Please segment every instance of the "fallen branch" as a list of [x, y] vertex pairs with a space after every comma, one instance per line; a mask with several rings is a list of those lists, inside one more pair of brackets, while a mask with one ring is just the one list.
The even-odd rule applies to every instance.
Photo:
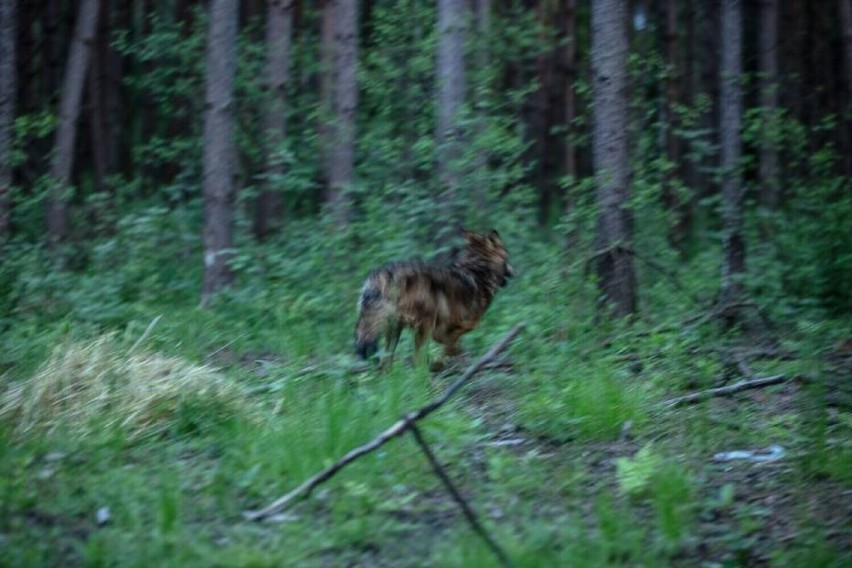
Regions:
[[316, 487], [329, 479], [345, 467], [359, 458], [374, 451], [392, 439], [406, 432], [416, 421], [424, 418], [439, 408], [458, 390], [508, 345], [523, 328], [525, 324], [519, 323], [499, 343], [494, 346], [449, 387], [439, 398], [413, 412], [409, 413], [369, 442], [350, 451], [329, 467], [305, 481], [293, 490], [279, 498], [263, 509], [255, 511], [245, 511], [242, 516], [249, 521], [259, 520], [284, 510], [299, 498], [306, 498]]
[[411, 432], [433, 469], [455, 501], [459, 504], [468, 522], [474, 530], [483, 539], [499, 560], [503, 567], [513, 567], [512, 563], [506, 554], [492, 538], [480, 523], [477, 516], [455, 487], [444, 469], [438, 461], [416, 424], [412, 422], [409, 427]]
[[784, 375], [776, 375], [774, 376], [742, 381], [727, 386], [709, 389], [683, 396], [670, 399], [664, 402], [664, 406], [668, 407], [672, 407], [683, 404], [690, 404], [716, 396], [726, 396], [750, 389], [760, 388], [782, 383], [787, 380]]

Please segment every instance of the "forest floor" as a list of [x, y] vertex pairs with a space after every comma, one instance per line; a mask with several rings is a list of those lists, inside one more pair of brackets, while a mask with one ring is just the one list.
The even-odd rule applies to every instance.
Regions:
[[[535, 274], [534, 264], [501, 295], [479, 328], [465, 338], [466, 356], [453, 371], [437, 374], [404, 361], [411, 348], [403, 341], [398, 362], [386, 372], [356, 365], [349, 351], [353, 291], [348, 280], [326, 291], [268, 287], [224, 297], [208, 311], [189, 302], [139, 301], [114, 324], [87, 325], [81, 309], [56, 324], [16, 325], [3, 339], [4, 391], [0, 417], [0, 566], [498, 566], [498, 561], [470, 526], [410, 435], [401, 436], [343, 470], [287, 510], [258, 523], [244, 520], [243, 512], [261, 508], [442, 393], [455, 377], [522, 319], [528, 326], [499, 358], [420, 425], [425, 439], [486, 529], [516, 566], [765, 566], [852, 566], [852, 324], [846, 319], [797, 316], [775, 321], [771, 330], [755, 317], [750, 330], [722, 334], [713, 318], [694, 319], [695, 309], [682, 308], [663, 321], [671, 291], [650, 289], [644, 306], [649, 316], [630, 325], [594, 323], [593, 293], [569, 288], [559, 273], [542, 265], [542, 273], [560, 276], [548, 281]], [[672, 407], [664, 404], [670, 398], [747, 379], [783, 375], [782, 383]], [[92, 285], [94, 313], [107, 314], [100, 285]]]

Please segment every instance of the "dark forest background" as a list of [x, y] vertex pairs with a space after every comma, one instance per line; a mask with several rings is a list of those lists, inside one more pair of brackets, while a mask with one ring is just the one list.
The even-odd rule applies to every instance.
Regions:
[[[57, 253], [80, 270], [89, 264], [88, 241], [113, 235], [120, 220], [159, 204], [197, 228], [203, 202], [208, 207], [207, 250], [226, 250], [211, 290], [232, 278], [226, 261], [235, 239], [279, 238], [300, 222], [327, 215], [356, 242], [389, 237], [364, 233], [364, 224], [441, 247], [460, 223], [538, 227], [574, 246], [594, 231], [585, 224], [595, 203], [593, 134], [595, 97], [592, 53], [591, 6], [588, 2], [369, 2], [353, 7], [344, 2], [244, 2], [220, 7], [223, 28], [217, 33], [210, 6], [188, 2], [98, 2], [10, 2], [4, 15], [3, 172], [0, 197], [0, 231], [14, 243], [74, 244], [72, 253]], [[815, 225], [842, 233], [852, 159], [850, 127], [849, 9], [845, 2], [745, 2], [737, 8], [735, 68], [726, 71], [723, 3], [672, 1], [621, 2], [621, 33], [628, 35], [627, 80], [617, 95], [628, 116], [614, 118], [602, 111], [599, 124], [621, 119], [629, 151], [617, 184], [640, 235], [653, 224], [682, 261], [715, 244], [710, 233], [725, 223], [721, 202], [725, 175], [736, 177], [736, 208], [761, 228], [752, 247], [770, 244], [792, 267], [808, 258], [817, 278], [794, 278], [799, 291], [824, 297], [837, 308], [848, 309], [849, 261], [833, 249], [841, 235], [813, 235]], [[734, 140], [726, 141], [723, 122], [729, 109], [736, 118]], [[807, 252], [784, 241], [809, 241], [815, 249]], [[632, 241], [633, 229], [610, 240]], [[638, 204], [658, 217], [643, 219]]]

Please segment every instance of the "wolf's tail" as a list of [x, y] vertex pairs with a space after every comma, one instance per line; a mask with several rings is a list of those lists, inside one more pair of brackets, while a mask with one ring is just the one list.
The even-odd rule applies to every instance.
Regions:
[[355, 333], [355, 346], [357, 355], [363, 359], [367, 359], [378, 351], [378, 342], [394, 314], [395, 309], [388, 297], [388, 284], [386, 275], [377, 274], [369, 277], [362, 288], [358, 303], [358, 318]]

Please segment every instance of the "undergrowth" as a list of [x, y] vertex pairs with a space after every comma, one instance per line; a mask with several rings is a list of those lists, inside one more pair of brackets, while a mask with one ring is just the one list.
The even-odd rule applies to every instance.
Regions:
[[[329, 565], [492, 566], [490, 553], [470, 531], [412, 440], [401, 438], [351, 466], [271, 524], [246, 524], [240, 513], [268, 503], [441, 392], [450, 379], [407, 364], [412, 339], [402, 340], [397, 364], [384, 374], [356, 365], [351, 355], [356, 296], [366, 272], [384, 262], [431, 249], [414, 233], [386, 233], [372, 225], [343, 234], [324, 224], [294, 224], [287, 235], [261, 246], [242, 241], [235, 257], [236, 283], [206, 310], [198, 308], [198, 241], [190, 228], [153, 208], [123, 219], [113, 237], [95, 242], [78, 272], [56, 270], [46, 252], [20, 242], [8, 244], [3, 268], [0, 366], [5, 387], [0, 425], [0, 564], [9, 565], [325, 566]], [[709, 251], [677, 267], [673, 280], [639, 261], [642, 315], [630, 324], [596, 319], [597, 293], [580, 248], [570, 250], [531, 229], [515, 226], [502, 231], [518, 274], [463, 345], [475, 357], [521, 320], [528, 328], [510, 347], [509, 369], [487, 371], [462, 395], [428, 419], [423, 430], [453, 479], [518, 566], [693, 565], [697, 558], [734, 565], [759, 561], [791, 567], [810, 555], [828, 567], [849, 559], [830, 509], [832, 495], [848, 493], [852, 424], [849, 409], [834, 402], [850, 328], [848, 320], [832, 319], [818, 308], [768, 302], [763, 308], [784, 328], [764, 330], [758, 316], [745, 328], [722, 334], [707, 312], [713, 301], [716, 253]], [[777, 354], [750, 360], [755, 374], [783, 373], [801, 382], [689, 407], [665, 409], [665, 398], [739, 379], [737, 363], [723, 354], [757, 348]], [[783, 445], [783, 467], [713, 463], [715, 452]], [[164, 226], [186, 238], [161, 239]], [[808, 539], [784, 540], [799, 531]]]

